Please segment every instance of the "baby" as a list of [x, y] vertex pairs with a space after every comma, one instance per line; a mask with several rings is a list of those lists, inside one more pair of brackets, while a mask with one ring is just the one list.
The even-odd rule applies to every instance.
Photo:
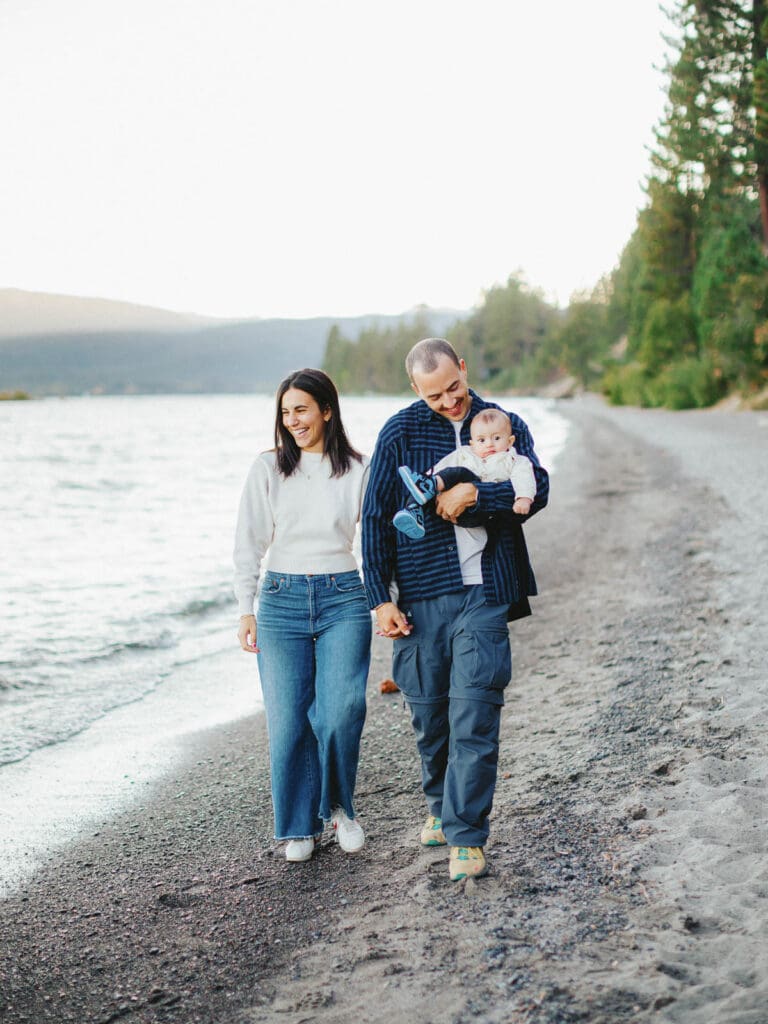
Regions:
[[399, 474], [414, 500], [394, 515], [393, 526], [413, 539], [421, 539], [425, 535], [423, 507], [434, 500], [437, 495], [461, 482], [499, 482], [510, 479], [515, 492], [514, 513], [527, 515], [537, 490], [532, 465], [528, 458], [517, 453], [513, 447], [514, 437], [508, 415], [499, 409], [485, 409], [477, 414], [470, 424], [470, 443], [457, 449], [441, 460], [426, 474], [417, 473], [406, 466], [399, 467]]

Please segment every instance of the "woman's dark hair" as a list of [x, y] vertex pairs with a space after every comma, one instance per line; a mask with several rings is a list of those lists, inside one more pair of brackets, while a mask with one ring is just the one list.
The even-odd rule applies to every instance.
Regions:
[[333, 381], [321, 370], [305, 367], [290, 374], [280, 383], [276, 397], [275, 442], [277, 468], [284, 477], [292, 476], [297, 466], [302, 452], [283, 422], [282, 407], [284, 395], [289, 389], [294, 388], [305, 392], [315, 399], [322, 413], [330, 409], [331, 415], [325, 426], [323, 442], [324, 454], [330, 458], [333, 477], [343, 476], [349, 471], [352, 460], [362, 461], [362, 456], [349, 442], [341, 418], [338, 393]]

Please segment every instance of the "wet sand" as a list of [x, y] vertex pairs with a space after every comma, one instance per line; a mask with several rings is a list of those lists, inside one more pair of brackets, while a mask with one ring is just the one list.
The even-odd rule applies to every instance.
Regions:
[[389, 649], [377, 640], [357, 793], [369, 843], [359, 856], [347, 857], [328, 840], [308, 865], [287, 865], [272, 842], [264, 722], [257, 716], [194, 735], [173, 772], [143, 789], [141, 801], [64, 847], [15, 894], [0, 902], [0, 1015], [5, 1022], [287, 1022], [603, 1022], [666, 1021], [690, 1024], [764, 1024], [768, 1020], [766, 819], [768, 614], [764, 595], [767, 537], [764, 510], [768, 473], [768, 415], [757, 413], [673, 413], [610, 409], [592, 398], [561, 404], [573, 427], [553, 480], [552, 505], [526, 527], [541, 590], [531, 618], [513, 626], [514, 678], [508, 692], [487, 878], [453, 885], [447, 877], [447, 853], [417, 846], [424, 811], [410, 722], [398, 696], [380, 696], [376, 683], [388, 670]]

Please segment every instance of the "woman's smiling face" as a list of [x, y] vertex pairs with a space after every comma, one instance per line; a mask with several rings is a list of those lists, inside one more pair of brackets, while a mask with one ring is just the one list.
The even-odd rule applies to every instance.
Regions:
[[316, 400], [308, 393], [296, 388], [289, 388], [283, 395], [281, 406], [282, 420], [284, 426], [289, 431], [300, 450], [309, 453], [323, 453], [324, 447], [325, 424], [331, 417], [331, 409], [321, 410]]

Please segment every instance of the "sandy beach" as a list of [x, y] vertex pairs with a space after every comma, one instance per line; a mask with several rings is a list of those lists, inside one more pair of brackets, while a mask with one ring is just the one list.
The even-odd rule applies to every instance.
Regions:
[[0, 1017], [5, 1024], [52, 1021], [204, 1024], [438, 1022], [455, 1024], [681, 1022], [691, 1024], [768, 1024], [768, 822], [766, 818], [768, 671], [767, 553], [768, 413], [719, 411], [680, 413], [609, 408], [594, 396], [560, 403], [572, 429], [553, 478], [551, 505], [525, 528], [540, 588], [532, 617], [512, 626], [514, 675], [503, 716], [500, 770], [485, 879], [450, 883], [445, 850], [420, 849], [417, 836], [425, 812], [409, 718], [398, 695], [380, 696], [377, 682], [389, 672], [390, 648], [380, 639], [375, 644], [357, 799], [368, 841], [361, 855], [347, 858], [328, 838], [309, 865], [287, 865], [272, 838], [265, 730], [257, 715], [190, 736], [173, 771], [144, 789], [142, 799], [70, 840], [21, 888], [0, 902]]

